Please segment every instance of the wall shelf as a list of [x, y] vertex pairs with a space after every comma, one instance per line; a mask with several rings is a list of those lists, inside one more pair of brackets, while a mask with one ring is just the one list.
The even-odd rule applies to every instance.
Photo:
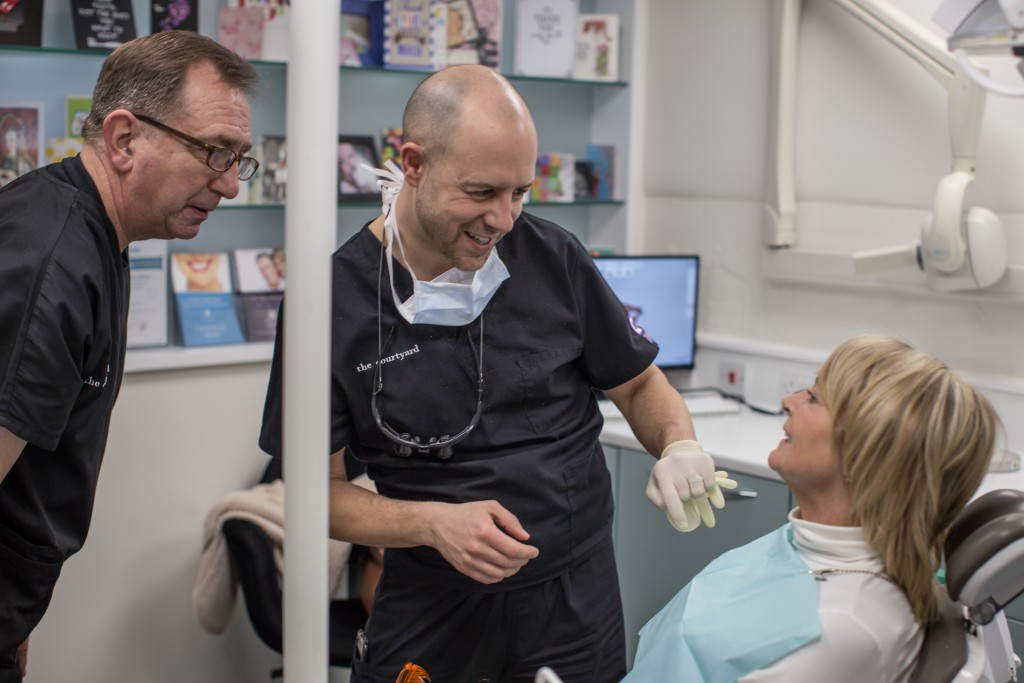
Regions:
[[124, 372], [128, 374], [133, 373], [243, 364], [270, 362], [273, 352], [273, 342], [249, 342], [251, 343], [194, 347], [171, 346], [129, 349], [127, 353]]
[[[104, 59], [110, 54], [109, 50], [67, 48], [60, 47], [13, 45], [0, 45], [0, 52], [14, 52], [31, 53], [35, 55], [72, 55], [91, 58]], [[589, 87], [599, 87], [626, 88], [629, 84], [624, 81], [600, 81], [560, 78], [523, 76], [508, 74], [502, 74], [512, 82], [531, 83], [542, 83]], [[404, 69], [384, 67], [359, 67], [339, 64], [339, 70], [343, 73], [354, 73], [411, 76], [420, 79], [433, 72], [424, 70]], [[275, 69], [287, 69], [288, 62], [264, 60], [249, 60], [254, 66]]]

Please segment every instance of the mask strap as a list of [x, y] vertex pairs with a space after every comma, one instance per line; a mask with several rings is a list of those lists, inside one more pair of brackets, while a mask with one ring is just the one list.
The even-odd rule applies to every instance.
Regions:
[[384, 216], [384, 234], [386, 245], [382, 245], [382, 252], [386, 251], [387, 257], [387, 265], [393, 298], [396, 308], [401, 308], [401, 302], [398, 297], [394, 284], [393, 259], [393, 243], [397, 243], [402, 257], [407, 269], [415, 282], [417, 278], [405, 254], [394, 211], [394, 203], [404, 184], [404, 174], [401, 170], [390, 158], [384, 163], [385, 169], [376, 168], [361, 163], [361, 167], [379, 177], [377, 184], [382, 196], [382, 212]]

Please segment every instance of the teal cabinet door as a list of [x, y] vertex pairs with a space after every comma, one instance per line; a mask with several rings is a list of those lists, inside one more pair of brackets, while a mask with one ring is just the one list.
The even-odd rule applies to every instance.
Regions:
[[645, 489], [655, 460], [648, 454], [621, 448], [618, 453], [616, 484], [615, 548], [623, 603], [627, 643], [627, 663], [631, 668], [637, 645], [639, 630], [695, 575], [711, 561], [723, 553], [772, 531], [786, 522], [790, 501], [788, 488], [780, 482], [753, 476], [730, 473], [739, 484], [739, 488], [728, 493], [724, 510], [715, 510], [716, 526], [712, 530], [702, 526], [693, 532], [680, 533], [669, 524], [664, 512], [654, 507], [646, 498]]

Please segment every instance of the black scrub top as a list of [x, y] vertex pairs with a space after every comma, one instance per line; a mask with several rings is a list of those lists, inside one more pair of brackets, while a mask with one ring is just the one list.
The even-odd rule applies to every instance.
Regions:
[[[610, 479], [598, 438], [603, 423], [591, 388], [609, 389], [632, 379], [652, 363], [658, 346], [631, 327], [627, 313], [574, 236], [554, 224], [524, 213], [496, 247], [510, 274], [487, 306], [481, 319], [460, 327], [408, 324], [393, 304], [386, 267], [381, 267], [381, 242], [365, 227], [335, 253], [333, 262], [331, 451], [346, 447], [365, 463], [381, 494], [398, 499], [461, 502], [495, 499], [517, 516], [541, 554], [520, 572], [502, 583], [485, 587], [454, 571], [433, 548], [414, 548], [388, 552], [389, 569], [471, 590], [500, 590], [546, 580], [581, 562], [610, 540], [612, 505]], [[478, 425], [447, 460], [419, 452], [403, 459], [377, 427], [369, 405], [378, 358], [383, 385], [377, 404], [383, 419], [397, 431], [425, 437], [459, 433], [471, 420], [477, 403], [477, 355], [483, 346], [483, 411]], [[282, 336], [279, 332], [264, 417], [260, 446], [272, 455], [280, 455], [280, 386]], [[402, 301], [411, 294], [411, 277], [395, 263], [395, 283]], [[378, 292], [381, 312], [378, 333]]]
[[0, 190], [0, 424], [28, 444], [0, 486], [0, 655], [21, 642], [46, 608], [62, 562], [83, 545], [89, 527], [96, 484], [107, 437], [110, 415], [120, 386], [124, 356], [129, 277], [127, 254], [120, 251], [114, 228], [104, 212], [98, 191], [77, 157], [26, 174]]

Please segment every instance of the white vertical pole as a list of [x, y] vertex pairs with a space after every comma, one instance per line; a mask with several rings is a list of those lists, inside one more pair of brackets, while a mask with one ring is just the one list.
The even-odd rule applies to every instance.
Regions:
[[647, 100], [648, 86], [649, 34], [650, 10], [648, 0], [634, 0], [630, 30], [632, 50], [629, 58], [630, 68], [626, 76], [630, 82], [629, 93], [630, 100], [628, 122], [628, 185], [626, 190], [627, 214], [625, 245], [627, 254], [648, 253], [648, 249], [657, 245], [645, 245], [646, 208], [647, 204], [644, 169], [647, 151], [645, 147], [645, 128], [643, 119]]
[[298, 683], [326, 683], [328, 666], [327, 489], [329, 430], [330, 258], [335, 243], [337, 217], [336, 146], [338, 87], [339, 2], [299, 2], [290, 4], [286, 122], [288, 174], [285, 243], [288, 265], [284, 368], [284, 437], [285, 477], [284, 668], [286, 681]]

